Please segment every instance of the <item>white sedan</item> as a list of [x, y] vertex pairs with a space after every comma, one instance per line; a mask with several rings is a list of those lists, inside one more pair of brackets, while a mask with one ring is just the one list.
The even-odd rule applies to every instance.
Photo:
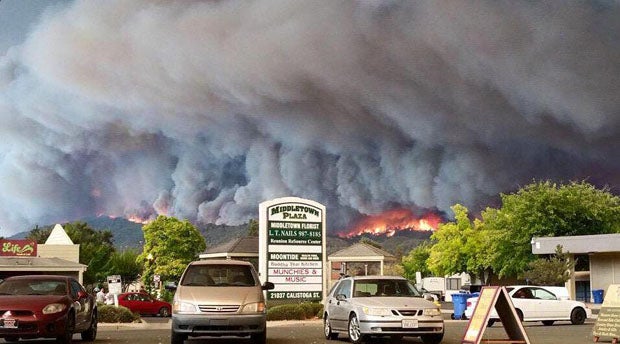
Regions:
[[[591, 310], [582, 302], [570, 300], [563, 297], [558, 297], [546, 287], [540, 286], [507, 286], [506, 288], [518, 315], [521, 321], [541, 321], [544, 325], [548, 326], [552, 325], [555, 321], [569, 321], [573, 324], [579, 325], [584, 323], [586, 319], [592, 316]], [[466, 318], [471, 318], [479, 298], [475, 297], [467, 299], [467, 307], [464, 314]], [[488, 326], [492, 326], [494, 322], [500, 320], [494, 308], [492, 309], [489, 320]]]

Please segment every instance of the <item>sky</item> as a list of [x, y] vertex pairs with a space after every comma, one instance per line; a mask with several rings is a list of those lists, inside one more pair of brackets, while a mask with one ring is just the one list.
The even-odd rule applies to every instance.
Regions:
[[536, 180], [551, 180], [559, 183], [584, 180], [617, 194], [620, 183], [620, 3], [613, 1], [534, 1], [264, 0], [178, 1], [164, 0], [52, 1], [2, 0], [0, 10], [0, 235], [6, 236], [39, 226], [97, 215], [149, 218], [160, 213], [197, 222], [237, 225], [258, 217], [258, 203], [278, 197], [293, 196], [315, 200], [327, 206], [328, 232], [339, 232], [366, 216], [403, 208], [421, 216], [429, 212], [451, 216], [450, 207], [459, 202], [474, 212], [496, 204], [499, 193], [509, 193]]

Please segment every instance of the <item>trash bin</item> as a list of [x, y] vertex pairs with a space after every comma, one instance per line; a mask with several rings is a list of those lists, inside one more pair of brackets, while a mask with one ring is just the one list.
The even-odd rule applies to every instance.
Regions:
[[604, 290], [600, 289], [594, 289], [596, 290], [592, 290], [593, 300], [594, 303], [597, 304], [602, 304], [603, 302], [603, 296]]
[[456, 294], [451, 294], [454, 309], [453, 318], [458, 320], [462, 319], [466, 308], [467, 299], [473, 296], [471, 294], [463, 293], [454, 293]]

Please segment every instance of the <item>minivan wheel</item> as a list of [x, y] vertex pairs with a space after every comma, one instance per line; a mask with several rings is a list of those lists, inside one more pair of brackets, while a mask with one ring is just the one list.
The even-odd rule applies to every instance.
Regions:
[[183, 344], [186, 339], [187, 339], [187, 335], [179, 333], [172, 331], [171, 334], [171, 344]]
[[267, 342], [266, 329], [262, 331], [263, 332], [253, 334], [251, 335], [251, 339], [253, 343], [258, 344], [264, 344]]

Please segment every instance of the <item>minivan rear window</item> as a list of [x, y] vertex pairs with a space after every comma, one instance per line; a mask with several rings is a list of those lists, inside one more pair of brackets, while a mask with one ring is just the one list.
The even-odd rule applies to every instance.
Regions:
[[233, 265], [227, 264], [215, 265], [200, 265], [190, 265], [186, 271], [181, 282], [181, 286], [254, 286], [257, 284], [252, 273], [250, 266], [244, 265]]

